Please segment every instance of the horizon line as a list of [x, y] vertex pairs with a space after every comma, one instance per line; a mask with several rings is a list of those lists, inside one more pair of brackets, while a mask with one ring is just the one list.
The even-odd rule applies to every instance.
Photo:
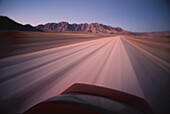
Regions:
[[123, 29], [124, 30], [136, 33], [147, 33], [160, 32], [170, 32], [170, 30], [155, 31], [146, 31], [138, 32], [140, 31], [135, 32], [131, 30], [127, 30], [119, 26], [114, 26], [102, 23], [98, 22], [92, 22], [90, 23], [86, 22], [76, 23], [74, 22], [72, 23], [68, 21], [61, 21], [55, 22], [53, 21], [49, 22], [51, 21], [47, 22], [41, 23], [35, 25], [27, 23], [24, 23], [16, 21], [10, 17], [9, 16], [1, 15], [0, 16], [1, 17], [6, 17], [19, 24], [26, 25], [32, 25], [30, 26], [35, 27], [39, 25], [44, 25], [50, 23], [56, 23], [57, 24], [58, 23], [65, 22], [69, 24], [91, 24], [96, 23], [104, 25], [113, 27], [114, 28], [118, 28], [118, 27]]

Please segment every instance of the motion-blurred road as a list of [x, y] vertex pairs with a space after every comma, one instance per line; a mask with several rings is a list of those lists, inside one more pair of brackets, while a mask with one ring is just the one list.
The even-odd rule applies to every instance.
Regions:
[[[36, 104], [49, 98], [57, 95], [70, 86], [75, 83], [84, 83], [98, 85], [122, 91], [145, 98], [151, 106], [156, 112], [164, 112], [168, 110], [168, 104], [170, 100], [170, 93], [169, 89], [170, 85], [170, 71], [169, 73], [170, 66], [169, 55], [169, 51], [158, 50], [154, 47], [160, 46], [162, 48], [170, 49], [169, 45], [160, 45], [159, 43], [145, 40], [141, 39], [137, 39], [125, 36], [114, 36], [116, 37], [111, 37], [95, 40], [59, 47], [29, 53], [13, 56], [6, 58], [0, 60], [0, 108], [5, 112], [22, 112]], [[150, 44], [146, 43], [150, 42]]]

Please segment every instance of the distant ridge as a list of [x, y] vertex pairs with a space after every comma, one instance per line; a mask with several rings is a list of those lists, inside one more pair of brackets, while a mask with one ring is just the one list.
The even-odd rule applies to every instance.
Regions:
[[164, 31], [158, 32], [160, 31], [154, 32], [135, 32], [127, 31], [119, 27], [114, 27], [107, 25], [97, 23], [93, 23], [89, 24], [88, 23], [76, 24], [70, 24], [67, 22], [52, 23], [48, 23], [43, 25], [41, 24], [37, 26], [34, 27], [28, 24], [24, 25], [21, 24], [14, 21], [6, 16], [0, 16], [0, 30], [10, 30], [27, 31], [44, 32], [64, 32], [81, 33], [91, 33], [108, 34], [125, 35], [135, 35], [139, 36], [143, 35], [152, 36], [170, 36], [170, 31]]
[[41, 31], [43, 30], [39, 30], [34, 27], [32, 27], [32, 26], [28, 24], [24, 25], [20, 24], [5, 16], [0, 16], [0, 30], [12, 30], [27, 31]]
[[112, 27], [107, 25], [96, 23], [86, 24], [88, 23], [78, 24], [70, 24], [67, 22], [60, 22], [58, 23], [48, 23], [44, 25], [41, 24], [41, 25], [36, 26], [36, 29], [48, 32], [76, 32], [91, 33], [97, 33], [112, 34], [132, 34], [132, 32], [121, 29], [123, 28], [117, 27]]
[[0, 30], [11, 30], [28, 31], [33, 31], [56, 32], [70, 32], [77, 33], [75, 32], [82, 33], [93, 33], [110, 34], [133, 34], [133, 32], [128, 31], [121, 29], [123, 28], [117, 27], [110, 27], [112, 26], [97, 23], [93, 23], [89, 24], [85, 23], [81, 24], [70, 24], [67, 22], [52, 23], [48, 23], [44, 25], [40, 24], [40, 25], [34, 27], [28, 24], [24, 25], [21, 24], [16, 22], [9, 18], [5, 16], [0, 16]]

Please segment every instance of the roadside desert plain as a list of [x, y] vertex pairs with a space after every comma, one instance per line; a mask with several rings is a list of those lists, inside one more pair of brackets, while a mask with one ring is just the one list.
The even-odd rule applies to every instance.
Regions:
[[6, 57], [9, 56], [31, 52], [37, 51], [40, 50], [52, 48], [66, 45], [80, 42], [97, 39], [105, 36], [106, 37], [111, 35], [97, 34], [90, 34], [72, 33], [53, 33], [43, 32], [39, 32], [15, 31], [0, 31], [1, 38], [0, 39], [0, 58]]
[[34, 105], [40, 102], [57, 95], [70, 86], [75, 83], [83, 83], [97, 85], [114, 89], [129, 93], [144, 98], [148, 102], [155, 112], [160, 113], [168, 110], [168, 104], [170, 100], [170, 93], [169, 89], [170, 85], [170, 36], [129, 35], [119, 35], [97, 34], [64, 33], [55, 33], [33, 32], [17, 32], [1, 31], [0, 46], [0, 75], [1, 73], [0, 82], [0, 107], [3, 112], [23, 112]]

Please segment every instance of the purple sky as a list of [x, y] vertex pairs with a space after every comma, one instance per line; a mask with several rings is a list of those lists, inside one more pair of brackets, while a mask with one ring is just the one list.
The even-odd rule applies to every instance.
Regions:
[[87, 22], [88, 23], [97, 22], [113, 26], [113, 27], [118, 26], [124, 29], [136, 32], [140, 32], [163, 31], [170, 31], [170, 4], [169, 0], [0, 0], [0, 15], [7, 16], [16, 21], [23, 24], [30, 24], [34, 26], [39, 24], [43, 24], [49, 22], [55, 22], [66, 21], [70, 23], [83, 23]]

